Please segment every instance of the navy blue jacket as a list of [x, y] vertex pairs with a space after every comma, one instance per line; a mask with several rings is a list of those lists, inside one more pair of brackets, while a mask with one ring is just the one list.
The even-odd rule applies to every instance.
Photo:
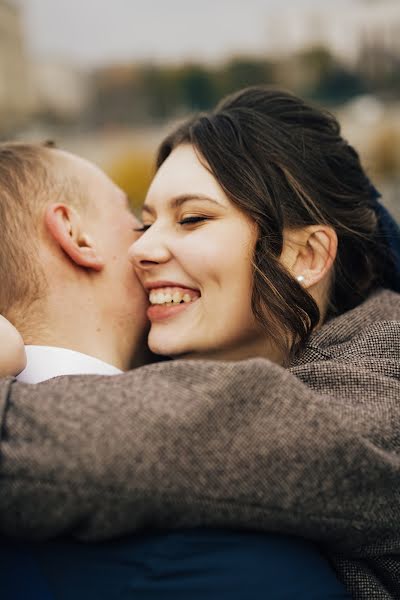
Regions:
[[111, 600], [115, 599], [166, 600], [223, 600], [284, 599], [309, 600], [350, 598], [328, 564], [314, 545], [301, 539], [273, 534], [204, 529], [149, 533], [110, 542], [85, 544], [65, 540], [34, 544], [16, 544], [4, 542], [0, 549], [0, 587], [2, 600]]

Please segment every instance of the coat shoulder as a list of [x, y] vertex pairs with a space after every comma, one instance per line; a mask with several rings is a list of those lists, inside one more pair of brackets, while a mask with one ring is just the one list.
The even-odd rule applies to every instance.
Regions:
[[304, 351], [295, 364], [303, 364], [318, 358], [335, 359], [357, 359], [357, 357], [368, 357], [373, 360], [377, 358], [384, 358], [400, 360], [400, 294], [387, 289], [382, 289], [377, 291], [361, 304], [353, 309], [329, 321], [319, 329], [313, 333]]

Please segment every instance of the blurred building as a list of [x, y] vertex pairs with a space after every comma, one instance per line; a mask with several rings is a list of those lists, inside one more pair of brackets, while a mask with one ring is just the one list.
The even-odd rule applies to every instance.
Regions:
[[32, 78], [34, 87], [36, 107], [37, 112], [41, 115], [57, 121], [70, 121], [79, 117], [84, 111], [88, 105], [91, 95], [91, 79], [88, 73], [80, 69], [66, 63], [57, 61], [37, 61], [32, 67]]
[[266, 51], [270, 54], [278, 55], [294, 53], [308, 47], [324, 46], [345, 63], [353, 64], [358, 61], [361, 53], [370, 50], [366, 54], [375, 55], [380, 54], [385, 61], [400, 57], [400, 0], [358, 0], [351, 2], [347, 0], [338, 0], [334, 3], [321, 2], [308, 7], [300, 5], [297, 9], [292, 3], [290, 9], [282, 5], [281, 10], [270, 15], [267, 25]]
[[26, 55], [24, 51], [23, 38], [20, 16], [20, 10], [17, 4], [9, 0], [0, 0], [0, 131], [7, 132], [22, 123], [32, 112], [34, 105], [34, 100], [29, 78], [29, 68]]

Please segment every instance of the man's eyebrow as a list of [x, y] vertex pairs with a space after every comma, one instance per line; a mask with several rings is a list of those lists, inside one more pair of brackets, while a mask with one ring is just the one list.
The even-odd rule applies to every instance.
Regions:
[[[172, 198], [169, 202], [171, 208], [178, 208], [184, 204], [185, 202], [198, 200], [211, 202], [217, 205], [221, 208], [225, 208], [220, 202], [215, 199], [203, 194], [183, 194]], [[142, 211], [150, 214], [154, 214], [154, 209], [150, 206], [144, 204], [142, 207]]]

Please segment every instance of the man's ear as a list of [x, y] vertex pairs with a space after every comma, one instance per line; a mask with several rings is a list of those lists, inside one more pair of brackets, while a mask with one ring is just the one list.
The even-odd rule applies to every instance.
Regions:
[[45, 225], [49, 234], [69, 258], [72, 261], [78, 266], [99, 271], [104, 268], [104, 259], [98, 254], [93, 241], [89, 235], [83, 231], [81, 219], [78, 213], [73, 207], [60, 203], [55, 203], [47, 206], [44, 219]]
[[284, 233], [284, 247], [281, 256], [281, 261], [292, 274], [295, 278], [299, 278], [304, 288], [310, 288], [322, 281], [330, 272], [336, 257], [338, 244], [337, 234], [333, 228], [325, 225], [316, 225], [294, 230], [286, 230]]

